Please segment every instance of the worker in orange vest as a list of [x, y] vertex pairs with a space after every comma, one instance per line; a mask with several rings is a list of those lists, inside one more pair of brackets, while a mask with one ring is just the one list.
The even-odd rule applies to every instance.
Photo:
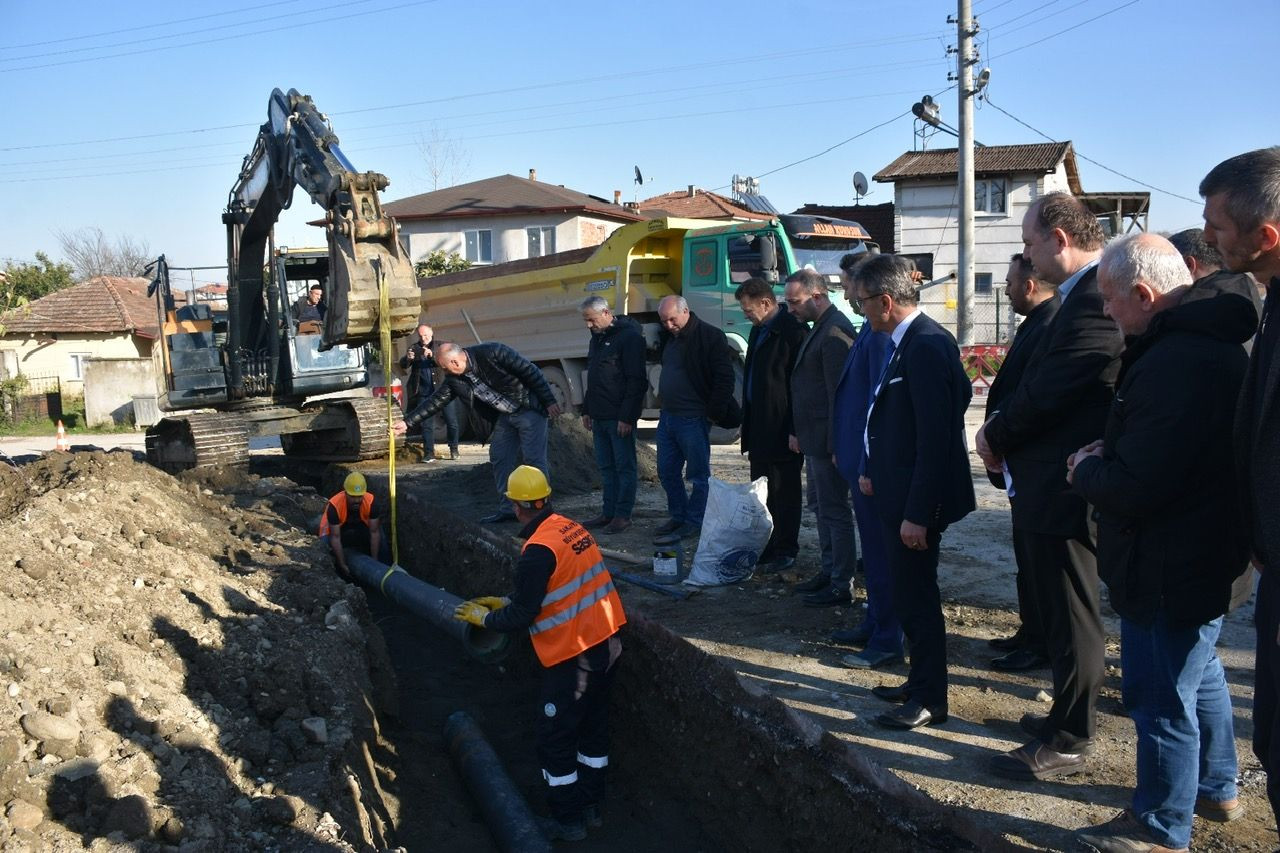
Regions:
[[477, 626], [504, 632], [529, 631], [535, 652], [544, 668], [537, 738], [538, 757], [549, 788], [548, 801], [552, 816], [539, 821], [550, 840], [580, 840], [586, 837], [586, 825], [599, 826], [608, 756], [607, 717], [608, 695], [621, 645], [617, 632], [626, 621], [621, 602], [597, 544], [585, 527], [552, 510], [549, 499], [551, 491], [545, 475], [537, 467], [521, 465], [509, 476], [505, 495], [512, 503], [526, 541], [515, 569], [515, 589], [510, 598], [484, 597], [461, 603], [454, 617]]
[[345, 549], [354, 549], [385, 562], [390, 562], [390, 556], [381, 536], [380, 521], [373, 513], [374, 496], [368, 490], [366, 478], [360, 472], [351, 472], [344, 480], [343, 491], [331, 497], [321, 518], [319, 528], [319, 536], [327, 541], [332, 550], [339, 575], [346, 580], [352, 580], [345, 558]]

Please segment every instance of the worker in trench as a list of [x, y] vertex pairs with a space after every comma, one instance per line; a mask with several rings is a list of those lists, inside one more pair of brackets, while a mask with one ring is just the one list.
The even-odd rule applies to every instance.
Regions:
[[374, 495], [369, 492], [365, 475], [353, 471], [345, 478], [342, 491], [331, 497], [321, 518], [318, 535], [328, 543], [333, 554], [338, 573], [345, 581], [353, 580], [346, 562], [346, 551], [355, 550], [374, 557], [384, 563], [391, 563], [390, 544], [381, 536], [381, 521], [374, 513]]
[[526, 540], [515, 570], [515, 588], [510, 597], [482, 597], [458, 604], [454, 617], [478, 627], [504, 632], [527, 631], [544, 670], [536, 735], [538, 756], [547, 785], [551, 817], [538, 819], [542, 830], [551, 840], [582, 841], [589, 826], [599, 826], [608, 756], [607, 710], [608, 696], [621, 648], [618, 630], [626, 621], [621, 602], [596, 542], [582, 525], [553, 511], [550, 501], [551, 488], [540, 469], [522, 464], [509, 475], [505, 492], [523, 529], [519, 535]]

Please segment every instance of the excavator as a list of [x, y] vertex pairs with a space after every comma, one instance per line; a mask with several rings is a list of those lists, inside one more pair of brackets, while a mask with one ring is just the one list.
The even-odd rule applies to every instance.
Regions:
[[[145, 433], [148, 462], [167, 471], [247, 462], [250, 438], [278, 435], [287, 456], [341, 462], [385, 456], [388, 444], [385, 403], [360, 392], [369, 384], [364, 344], [378, 340], [384, 311], [395, 337], [413, 331], [421, 310], [420, 287], [400, 241], [397, 222], [383, 212], [379, 195], [390, 183], [382, 173], [356, 171], [339, 147], [339, 140], [309, 96], [276, 88], [269, 99], [267, 116], [230, 192], [223, 219], [227, 234], [228, 289], [225, 311], [215, 311], [207, 303], [180, 299], [171, 286], [169, 264], [162, 255], [148, 267], [161, 333], [153, 349], [158, 369], [158, 405], [164, 416]], [[289, 208], [298, 185], [323, 209], [328, 249], [296, 250], [275, 247], [274, 227], [282, 211]], [[297, 313], [317, 285], [323, 297], [313, 312]]]

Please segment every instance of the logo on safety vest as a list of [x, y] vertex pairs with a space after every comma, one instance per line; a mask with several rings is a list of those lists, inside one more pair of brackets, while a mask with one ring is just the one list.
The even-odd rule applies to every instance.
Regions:
[[544, 713], [548, 718], [556, 716], [557, 711], [556, 706], [552, 703], [546, 703], [544, 706]]

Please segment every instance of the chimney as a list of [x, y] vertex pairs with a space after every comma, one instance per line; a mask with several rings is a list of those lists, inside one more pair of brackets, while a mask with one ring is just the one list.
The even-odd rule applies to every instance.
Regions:
[[692, 185], [688, 185], [687, 194], [688, 198], [692, 198], [696, 196], [697, 190], [695, 185], [690, 184]]
[[537, 182], [537, 172], [535, 168], [530, 168], [528, 172], [528, 179], [532, 182]]
[[622, 190], [614, 190], [614, 204], [617, 205], [621, 204]]

